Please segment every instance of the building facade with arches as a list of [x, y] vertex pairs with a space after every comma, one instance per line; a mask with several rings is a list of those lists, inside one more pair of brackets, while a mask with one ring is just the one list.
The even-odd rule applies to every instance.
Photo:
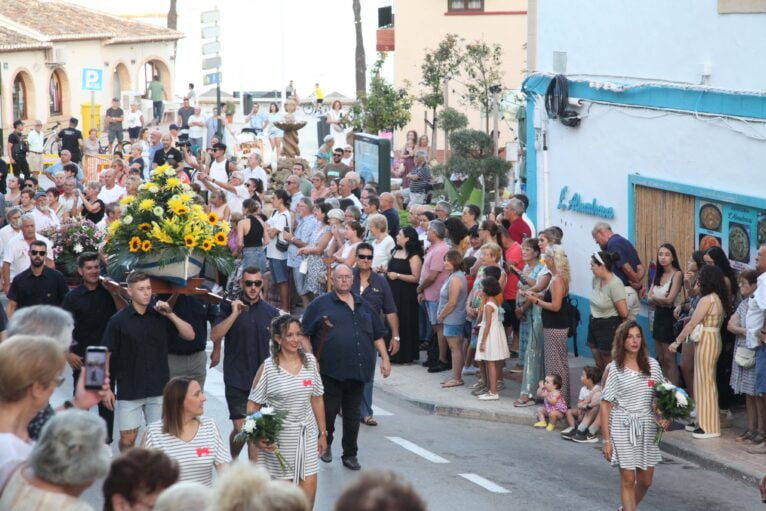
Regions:
[[127, 109], [131, 101], [140, 102], [145, 114], [150, 113], [151, 101], [141, 101], [153, 76], [158, 74], [165, 87], [165, 100], [173, 99], [173, 77], [177, 42], [183, 35], [179, 32], [118, 17], [57, 0], [17, 0], [4, 6], [0, 15], [0, 124], [7, 131], [18, 118], [29, 124], [39, 118], [47, 128], [58, 122], [65, 126], [70, 117], [81, 119], [81, 106], [90, 103], [91, 93], [82, 89], [83, 69], [95, 68], [103, 70], [103, 88], [95, 94], [95, 103], [101, 105], [102, 121], [98, 124], [103, 127], [103, 114], [114, 96], [120, 98], [123, 108]]

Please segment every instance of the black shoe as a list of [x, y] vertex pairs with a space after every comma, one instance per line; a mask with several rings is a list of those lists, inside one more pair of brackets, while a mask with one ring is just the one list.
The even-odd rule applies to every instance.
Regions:
[[576, 428], [572, 428], [570, 431], [566, 431], [561, 433], [561, 437], [564, 439], [568, 440], [572, 440], [577, 433], [578, 430]]
[[352, 456], [348, 457], [343, 457], [342, 460], [343, 466], [351, 470], [357, 471], [361, 469], [361, 465], [360, 465], [356, 456]]
[[326, 463], [331, 463], [332, 461], [332, 455], [329, 445], [325, 452], [322, 456], [320, 456], [321, 461], [325, 462]]
[[448, 370], [449, 369], [447, 365], [442, 362], [438, 362], [438, 363], [429, 368], [428, 371], [430, 373], [436, 373]]
[[579, 431], [579, 430], [572, 439], [575, 443], [594, 443], [598, 442], [598, 436], [589, 432], [591, 431]]
[[429, 368], [434, 366], [438, 364], [439, 362], [436, 360], [427, 360], [422, 363], [423, 368], [424, 367], [428, 367]]

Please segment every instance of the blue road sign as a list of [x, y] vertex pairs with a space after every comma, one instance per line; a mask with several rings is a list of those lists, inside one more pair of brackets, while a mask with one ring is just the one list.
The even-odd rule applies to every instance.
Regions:
[[91, 91], [101, 91], [103, 88], [103, 69], [93, 68], [84, 68], [82, 75], [82, 90]]
[[220, 84], [221, 82], [222, 75], [221, 71], [216, 73], [212, 73], [204, 76], [203, 84], [206, 85], [213, 85]]

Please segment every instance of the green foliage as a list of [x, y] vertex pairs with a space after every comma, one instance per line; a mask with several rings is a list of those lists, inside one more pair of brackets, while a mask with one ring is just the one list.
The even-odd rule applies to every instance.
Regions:
[[447, 107], [441, 113], [438, 120], [438, 126], [447, 133], [466, 128], [468, 125], [468, 119], [466, 115], [451, 107]]
[[498, 44], [489, 45], [483, 42], [479, 41], [466, 45], [466, 56], [463, 70], [468, 80], [465, 84], [466, 91], [463, 97], [469, 104], [481, 109], [486, 113], [490, 112], [493, 98], [490, 88], [496, 85], [502, 85], [503, 76], [502, 65], [502, 47]]
[[233, 101], [228, 101], [225, 103], [224, 112], [225, 110], [225, 115], [233, 115], [236, 111], [236, 103]]
[[407, 125], [411, 117], [410, 111], [413, 101], [406, 88], [398, 88], [388, 82], [379, 74], [386, 57], [386, 53], [381, 52], [372, 70], [369, 90], [366, 94], [362, 95], [352, 109], [353, 117], [352, 123], [355, 129], [375, 134], [381, 131], [388, 131], [402, 128]]
[[422, 78], [420, 83], [425, 89], [417, 99], [426, 107], [434, 111], [440, 106], [444, 104], [444, 96], [443, 83], [446, 77], [453, 78], [459, 74], [459, 70], [464, 58], [463, 51], [461, 47], [462, 41], [456, 34], [447, 34], [444, 39], [438, 45], [436, 49], [425, 53], [424, 60], [421, 66]]

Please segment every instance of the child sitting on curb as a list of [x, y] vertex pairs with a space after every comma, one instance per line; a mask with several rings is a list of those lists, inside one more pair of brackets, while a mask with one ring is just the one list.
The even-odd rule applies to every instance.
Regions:
[[[538, 421], [534, 425], [535, 428], [544, 428], [549, 432], [555, 430], [557, 421], [565, 416], [567, 409], [567, 404], [565, 398], [561, 394], [562, 380], [559, 374], [547, 374], [544, 381], [540, 381], [538, 385], [537, 396], [543, 399], [544, 406], [537, 409], [537, 415]], [[548, 420], [546, 423], [546, 416]]]
[[[580, 380], [583, 385], [580, 391], [577, 407], [567, 410], [566, 416], [569, 427], [562, 432], [561, 437], [579, 443], [594, 443], [598, 441], [597, 435], [599, 428], [598, 414], [600, 409], [601, 393], [600, 383], [602, 375], [601, 370], [594, 366], [587, 366], [583, 368]], [[575, 427], [578, 420], [580, 424]]]

